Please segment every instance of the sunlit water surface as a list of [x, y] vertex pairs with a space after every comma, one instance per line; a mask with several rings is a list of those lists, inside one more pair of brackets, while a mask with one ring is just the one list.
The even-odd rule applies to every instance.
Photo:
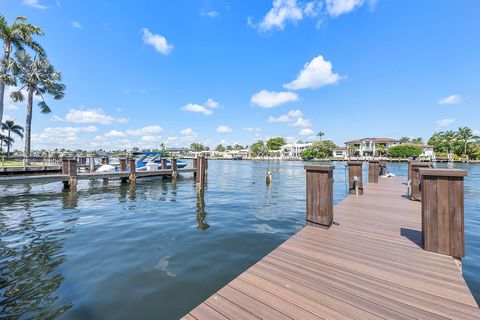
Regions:
[[[77, 192], [62, 191], [60, 183], [0, 187], [0, 318], [15, 319], [176, 319], [190, 310], [303, 227], [305, 219], [305, 162], [211, 161], [204, 199], [197, 198], [191, 174], [185, 174], [176, 183], [165, 179], [141, 179], [134, 185], [111, 181], [80, 181]], [[464, 260], [464, 276], [479, 302], [480, 296], [480, 165], [454, 165], [469, 171], [465, 186], [465, 220], [467, 256]], [[344, 163], [336, 163], [334, 196], [336, 204], [346, 196]], [[399, 175], [406, 175], [406, 164], [389, 164], [389, 171]], [[274, 174], [271, 188], [265, 186], [265, 174], [269, 169]]]

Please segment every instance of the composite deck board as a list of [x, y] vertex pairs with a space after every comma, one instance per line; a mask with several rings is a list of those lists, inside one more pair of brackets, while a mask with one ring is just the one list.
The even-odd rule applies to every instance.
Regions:
[[306, 226], [296, 234], [186, 315], [184, 319], [212, 319], [219, 316], [229, 319], [425, 319], [480, 319], [480, 311], [453, 259], [448, 256], [425, 251], [422, 246], [420, 203], [405, 199], [406, 186], [400, 178], [380, 179], [379, 184], [365, 184], [365, 195], [348, 197], [334, 207], [334, 225], [328, 229]]

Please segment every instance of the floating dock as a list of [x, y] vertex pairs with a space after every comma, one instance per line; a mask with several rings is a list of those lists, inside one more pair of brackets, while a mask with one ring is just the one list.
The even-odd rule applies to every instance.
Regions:
[[[380, 178], [378, 183], [367, 183], [362, 196], [350, 195], [334, 207], [334, 222], [328, 229], [307, 225], [296, 234], [186, 315], [183, 319], [401, 319], [480, 319], [480, 310], [464, 280], [455, 259], [451, 256], [423, 250], [422, 229], [422, 203], [406, 198], [406, 182], [398, 178]], [[307, 208], [309, 195], [307, 190]]]

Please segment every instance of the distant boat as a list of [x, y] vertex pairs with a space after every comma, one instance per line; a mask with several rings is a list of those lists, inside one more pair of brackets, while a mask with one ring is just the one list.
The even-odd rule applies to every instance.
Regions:
[[[136, 168], [139, 170], [154, 170], [161, 169], [161, 157], [166, 154], [163, 152], [134, 152], [133, 155], [136, 156], [142, 156], [136, 160]], [[177, 168], [183, 168], [187, 166], [187, 163], [183, 162], [184, 161], [177, 160]], [[167, 159], [167, 169], [171, 169], [171, 163], [169, 159]]]

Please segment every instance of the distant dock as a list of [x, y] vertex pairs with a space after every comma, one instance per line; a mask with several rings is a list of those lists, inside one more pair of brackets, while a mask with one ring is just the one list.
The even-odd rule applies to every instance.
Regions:
[[[463, 170], [449, 170], [423, 169], [418, 171], [424, 185], [422, 203], [408, 199], [406, 181], [399, 178], [378, 178], [378, 174], [369, 176], [369, 183], [364, 186], [351, 174], [361, 174], [361, 163], [353, 162], [349, 164], [350, 179], [351, 194], [333, 208], [331, 189], [333, 183], [332, 166], [311, 166], [307, 171], [307, 226], [187, 314], [183, 319], [405, 319], [480, 319], [480, 311], [462, 276], [457, 259], [451, 257], [463, 255]], [[370, 164], [370, 170], [377, 170], [378, 161]], [[449, 189], [447, 200], [441, 193]], [[327, 167], [320, 170], [314, 167]], [[356, 165], [360, 171], [354, 171]]]

